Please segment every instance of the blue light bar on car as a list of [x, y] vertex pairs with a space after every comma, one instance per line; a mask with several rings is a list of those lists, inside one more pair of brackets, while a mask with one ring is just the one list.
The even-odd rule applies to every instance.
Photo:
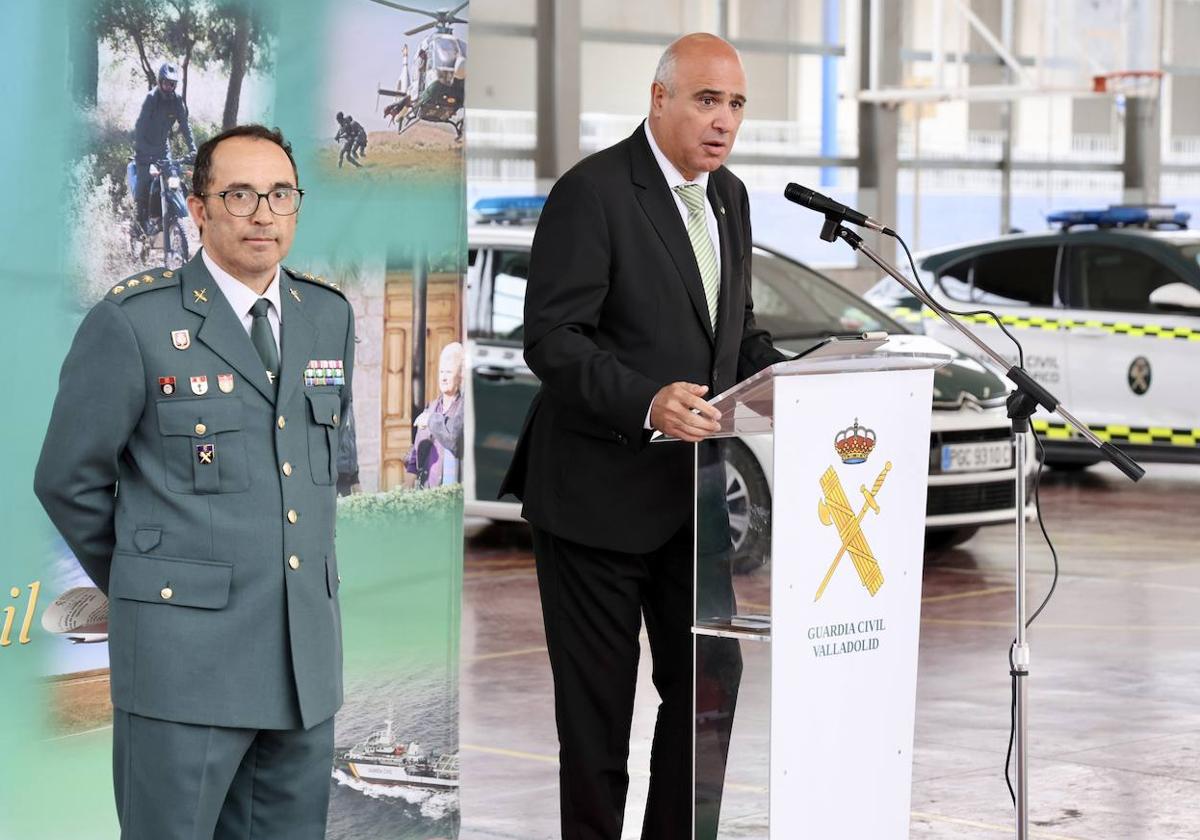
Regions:
[[1133, 227], [1145, 227], [1155, 229], [1162, 227], [1187, 229], [1191, 214], [1185, 211], [1177, 211], [1175, 205], [1113, 205], [1105, 209], [1063, 211], [1047, 214], [1048, 223], [1061, 225], [1063, 230], [1068, 230], [1072, 227], [1086, 225], [1102, 228]]
[[534, 221], [539, 217], [546, 200], [546, 196], [509, 196], [478, 199], [472, 208], [480, 222], [508, 223], [513, 224], [528, 221]]

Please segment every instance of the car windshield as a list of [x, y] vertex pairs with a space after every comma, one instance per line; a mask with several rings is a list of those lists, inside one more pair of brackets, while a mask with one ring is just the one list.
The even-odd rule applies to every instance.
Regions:
[[752, 289], [756, 322], [771, 333], [775, 340], [789, 345], [789, 349], [799, 349], [808, 341], [835, 335], [844, 335], [881, 330], [900, 335], [908, 331], [864, 301], [809, 268], [768, 251], [756, 248], [754, 252]]

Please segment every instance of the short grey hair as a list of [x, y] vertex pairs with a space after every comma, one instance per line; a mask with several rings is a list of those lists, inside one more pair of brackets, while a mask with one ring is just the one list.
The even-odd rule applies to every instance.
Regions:
[[669, 45], [663, 53], [657, 65], [653, 81], [662, 85], [670, 96], [675, 96], [675, 73], [677, 65], [677, 48], [678, 40]]

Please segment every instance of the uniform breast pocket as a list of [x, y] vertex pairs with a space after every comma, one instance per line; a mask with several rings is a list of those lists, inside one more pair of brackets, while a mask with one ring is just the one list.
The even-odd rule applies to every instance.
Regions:
[[163, 440], [163, 459], [167, 488], [174, 492], [192, 494], [238, 493], [249, 489], [250, 482], [242, 424], [242, 402], [235, 397], [159, 402], [157, 407], [159, 427]]
[[314, 483], [321, 485], [330, 485], [335, 483], [337, 478], [337, 460], [339, 441], [341, 399], [340, 394], [334, 391], [306, 391], [305, 395], [309, 404], [311, 419], [308, 429], [310, 466]]

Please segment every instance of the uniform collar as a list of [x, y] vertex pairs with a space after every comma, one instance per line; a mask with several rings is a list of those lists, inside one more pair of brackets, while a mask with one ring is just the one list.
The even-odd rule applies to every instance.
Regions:
[[[201, 249], [201, 256], [209, 272], [239, 319], [243, 319], [248, 316], [252, 307], [260, 296], [247, 286], [217, 265], [208, 255], [206, 249]], [[282, 310], [280, 298], [280, 267], [276, 265], [275, 276], [261, 297], [267, 299], [282, 323]]]
[[644, 120], [643, 126], [651, 151], [662, 172], [667, 183], [668, 188], [674, 191], [676, 187], [686, 184], [699, 184], [706, 194], [709, 172], [700, 172], [694, 180], [687, 181], [674, 165], [661, 150], [655, 139], [648, 120]]

